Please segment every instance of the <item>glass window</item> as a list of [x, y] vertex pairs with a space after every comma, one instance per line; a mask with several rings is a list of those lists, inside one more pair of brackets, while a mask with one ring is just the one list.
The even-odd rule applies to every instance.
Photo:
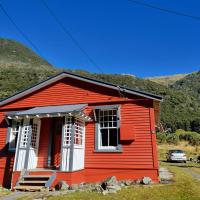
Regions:
[[13, 151], [14, 150], [16, 149], [17, 140], [19, 132], [19, 122], [13, 122], [13, 124], [11, 128], [10, 128], [9, 143], [9, 150]]
[[116, 109], [110, 109], [106, 110], [98, 110], [96, 111], [98, 122], [98, 149], [117, 149], [119, 145], [119, 123], [118, 110]]

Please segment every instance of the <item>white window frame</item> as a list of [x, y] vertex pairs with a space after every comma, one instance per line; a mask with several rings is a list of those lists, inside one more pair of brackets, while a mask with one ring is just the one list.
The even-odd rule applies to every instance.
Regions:
[[8, 148], [8, 150], [11, 151], [15, 151], [17, 146], [17, 142], [16, 141], [16, 145], [15, 147], [11, 147], [11, 144], [13, 140], [17, 140], [16, 136], [19, 136], [20, 128], [21, 128], [20, 126], [20, 122], [16, 121], [13, 120], [12, 123], [12, 125], [9, 129], [9, 136], [8, 145], [9, 143]]
[[[97, 141], [97, 145], [96, 150], [109, 151], [115, 151], [120, 150], [121, 146], [119, 143], [120, 125], [120, 116], [119, 114], [120, 110], [118, 106], [117, 108], [113, 108], [99, 109], [96, 110], [97, 120], [96, 126], [97, 128], [97, 134], [96, 138], [98, 142]], [[106, 146], [102, 146], [102, 134], [101, 130], [104, 130], [102, 129], [107, 129], [108, 131], [108, 145], [109, 143], [109, 138], [110, 130], [112, 129], [116, 129], [117, 133], [116, 131], [117, 142], [117, 146], [112, 146], [110, 145]], [[109, 120], [105, 121], [104, 120], [105, 112], [109, 113], [107, 116]], [[113, 111], [117, 112], [116, 113], [114, 116]], [[116, 117], [116, 119], [114, 122], [113, 118]], [[111, 116], [112, 118], [112, 120], [109, 119]], [[112, 115], [110, 115], [110, 111], [111, 113], [112, 111]], [[104, 125], [107, 123], [107, 126]], [[103, 118], [103, 122], [102, 120]], [[115, 122], [115, 126], [114, 124]], [[102, 114], [104, 115], [101, 115]]]

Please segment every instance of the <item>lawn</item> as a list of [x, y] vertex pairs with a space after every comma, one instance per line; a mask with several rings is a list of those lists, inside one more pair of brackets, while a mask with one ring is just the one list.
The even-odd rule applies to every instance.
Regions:
[[[103, 196], [104, 195], [92, 192], [79, 192], [71, 193], [61, 196], [48, 197], [48, 200], [66, 200], [64, 199], [73, 200], [116, 200], [200, 200], [200, 181], [199, 181], [189, 174], [191, 173], [185, 171], [184, 168], [190, 168], [196, 173], [200, 174], [200, 164], [194, 163], [180, 163], [180, 164], [164, 162], [165, 158], [166, 151], [169, 149], [177, 148], [186, 150], [187, 155], [191, 156], [191, 157], [195, 156], [199, 153], [200, 147], [194, 147], [190, 146], [186, 143], [182, 143], [178, 146], [168, 145], [159, 145], [158, 150], [159, 148], [159, 154], [160, 166], [168, 168], [174, 175], [173, 183], [169, 184], [158, 184], [146, 186], [140, 185], [132, 186], [123, 189], [116, 194], [111, 194]], [[34, 198], [34, 192], [32, 194], [20, 199], [21, 200], [30, 200]]]

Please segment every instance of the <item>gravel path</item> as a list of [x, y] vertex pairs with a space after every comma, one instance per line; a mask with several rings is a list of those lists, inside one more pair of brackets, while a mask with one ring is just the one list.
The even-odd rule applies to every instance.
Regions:
[[173, 174], [166, 168], [163, 167], [159, 168], [159, 176], [162, 182], [164, 179], [164, 181], [168, 181], [172, 179], [173, 178]]
[[191, 175], [196, 179], [200, 181], [200, 174], [199, 174], [195, 172], [190, 168], [183, 168], [183, 170]]

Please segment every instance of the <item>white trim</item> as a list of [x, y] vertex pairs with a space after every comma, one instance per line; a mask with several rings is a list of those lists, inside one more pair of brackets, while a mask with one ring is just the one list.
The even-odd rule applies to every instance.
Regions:
[[[108, 107], [105, 111], [104, 107], [103, 110], [99, 109], [97, 110], [98, 114], [97, 132], [98, 135], [97, 136], [98, 140], [97, 145], [97, 150], [118, 150], [120, 145], [119, 142], [119, 131], [118, 129], [120, 128], [119, 123], [120, 125], [119, 119], [120, 121], [119, 114], [120, 106], [116, 107], [118, 108], [110, 108]], [[102, 134], [101, 130], [108, 130], [108, 145], [109, 145], [109, 138], [110, 130], [113, 129], [117, 131], [116, 135], [117, 139], [117, 146], [105, 146], [102, 145]], [[106, 116], [107, 120], [104, 121], [104, 120]], [[114, 120], [114, 117], [116, 117], [116, 120]], [[107, 115], [104, 114], [107, 113]], [[115, 115], [114, 113], [115, 110]], [[116, 126], [115, 124], [116, 122]], [[111, 118], [113, 119], [110, 119]]]

